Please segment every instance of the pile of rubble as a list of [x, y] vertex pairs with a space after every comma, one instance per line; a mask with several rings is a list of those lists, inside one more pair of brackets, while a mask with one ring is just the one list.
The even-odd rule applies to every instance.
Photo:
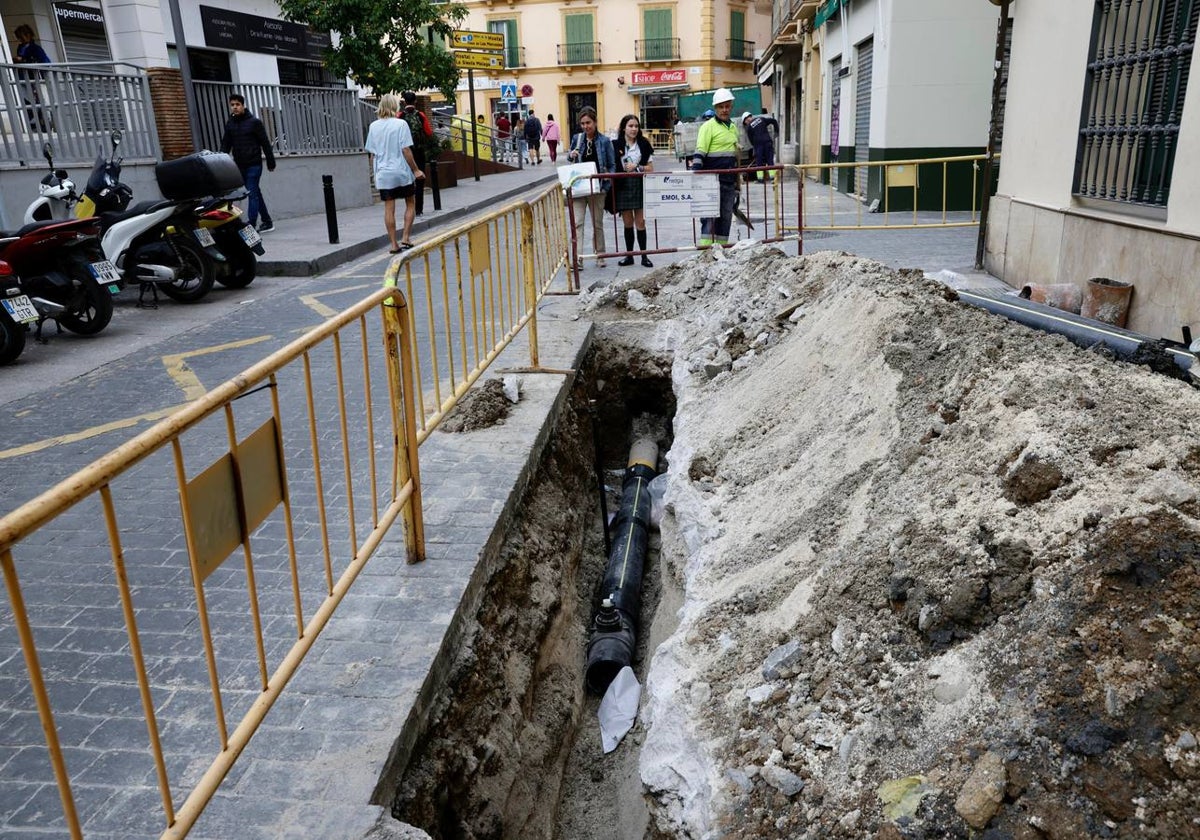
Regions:
[[1106, 358], [959, 303], [953, 291], [922, 276], [838, 253], [789, 258], [775, 249], [751, 243], [672, 266], [583, 296], [588, 316], [603, 322], [649, 320], [656, 344], [673, 348], [676, 411], [662, 539], [664, 567], [685, 594], [678, 630], [655, 652], [646, 680], [640, 770], [659, 832], [689, 838], [1200, 837], [1200, 420], [1200, 395], [1189, 384]]

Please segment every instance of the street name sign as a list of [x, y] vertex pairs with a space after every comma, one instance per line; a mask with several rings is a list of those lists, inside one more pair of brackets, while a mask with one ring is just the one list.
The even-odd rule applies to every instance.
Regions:
[[647, 215], [658, 217], [682, 217], [705, 218], [715, 217], [719, 212], [720, 189], [717, 175], [686, 172], [652, 172], [644, 175], [644, 204]]
[[500, 54], [455, 51], [453, 54], [456, 67], [460, 69], [500, 70], [505, 68], [504, 56]]
[[455, 49], [468, 49], [501, 51], [505, 50], [505, 38], [504, 33], [482, 32], [463, 30], [451, 30], [451, 47]]

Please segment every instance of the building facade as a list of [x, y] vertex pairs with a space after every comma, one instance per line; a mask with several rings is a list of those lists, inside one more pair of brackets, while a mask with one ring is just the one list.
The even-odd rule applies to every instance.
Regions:
[[[784, 161], [802, 163], [880, 161], [979, 154], [986, 150], [991, 107], [993, 68], [997, 28], [997, 7], [982, 0], [775, 0], [772, 15], [772, 38], [759, 65], [760, 73], [778, 92]], [[881, 185], [862, 176], [869, 170], [838, 169], [838, 189], [872, 200], [880, 197]], [[950, 184], [950, 192], [971, 196], [970, 170], [961, 169], [965, 184]]]
[[1200, 151], [1200, 95], [1187, 87], [1194, 64], [1200, 4], [1178, 0], [1144, 0], [1136, 3], [1058, 0], [1052, 3], [1014, 3], [1012, 63], [1009, 80], [1003, 161], [997, 194], [992, 201], [987, 232], [986, 267], [1012, 285], [1066, 283], [1082, 286], [1089, 278], [1102, 277], [1133, 284], [1128, 328], [1153, 336], [1179, 340], [1184, 324], [1200, 332], [1200, 300], [1192, 288], [1191, 272], [1200, 257], [1200, 176], [1185, 163]]
[[[577, 130], [576, 114], [586, 105], [597, 109], [600, 131], [615, 132], [623, 115], [634, 112], [662, 149], [687, 97], [719, 87], [756, 86], [755, 57], [769, 38], [770, 3], [763, 0], [701, 0], [686, 3], [655, 0], [554, 0], [550, 2], [475, 0], [466, 3], [468, 17], [459, 25], [464, 29], [505, 34], [504, 70], [474, 72], [474, 110], [491, 120], [496, 113], [526, 112], [531, 107], [543, 119], [552, 113], [565, 132]], [[459, 87], [456, 108], [461, 115], [472, 111], [466, 82]], [[516, 84], [519, 101], [504, 101], [503, 84]], [[763, 106], [770, 107], [769, 95]]]

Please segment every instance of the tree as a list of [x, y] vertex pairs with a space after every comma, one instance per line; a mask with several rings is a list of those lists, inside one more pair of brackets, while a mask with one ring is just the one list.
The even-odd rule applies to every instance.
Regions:
[[437, 88], [451, 101], [459, 78], [452, 55], [439, 44], [427, 39], [430, 32], [448, 38], [451, 29], [466, 16], [466, 9], [459, 4], [426, 0], [278, 0], [286, 19], [307, 24], [315, 29], [337, 32], [341, 40], [325, 54], [328, 69], [378, 93]]

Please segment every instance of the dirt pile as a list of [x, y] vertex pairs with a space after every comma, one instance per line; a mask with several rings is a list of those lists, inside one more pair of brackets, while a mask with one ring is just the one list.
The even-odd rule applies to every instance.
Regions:
[[640, 770], [660, 832], [687, 838], [1200, 837], [1200, 516], [1200, 394], [1184, 383], [1105, 358], [958, 303], [952, 291], [919, 275], [836, 253], [793, 258], [752, 244], [658, 270], [631, 283], [584, 295], [586, 314], [600, 321], [651, 320], [655, 340], [674, 346], [675, 433], [662, 543], [664, 566], [686, 593], [679, 628], [655, 653], [647, 679]]

